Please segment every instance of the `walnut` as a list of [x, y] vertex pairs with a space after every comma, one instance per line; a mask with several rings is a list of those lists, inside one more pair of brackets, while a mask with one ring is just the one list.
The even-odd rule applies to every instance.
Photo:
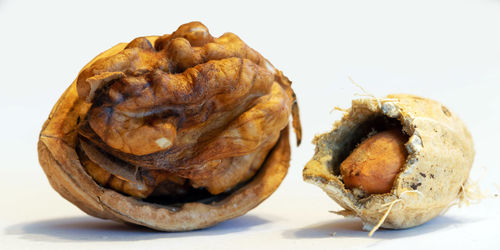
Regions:
[[298, 145], [302, 136], [296, 100], [289, 80], [267, 60], [232, 33], [227, 33], [218, 38], [212, 37], [205, 26], [197, 21], [180, 26], [174, 33], [162, 36], [139, 37], [126, 44], [119, 44], [99, 55], [87, 65], [57, 103], [42, 129], [38, 145], [40, 162], [55, 190], [88, 214], [102, 218], [142, 225], [159, 230], [172, 231], [190, 230], [207, 227], [222, 221], [242, 215], [263, 201], [277, 188], [287, 172], [290, 158], [288, 123], [291, 114]]

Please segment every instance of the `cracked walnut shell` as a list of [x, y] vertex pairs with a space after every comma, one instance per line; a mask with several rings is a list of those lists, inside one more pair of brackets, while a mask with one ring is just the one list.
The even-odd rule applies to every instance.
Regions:
[[[460, 199], [469, 176], [475, 154], [471, 135], [462, 121], [444, 106], [436, 101], [412, 95], [398, 94], [382, 99], [371, 98], [354, 100], [351, 107], [340, 121], [336, 122], [332, 131], [315, 137], [316, 151], [312, 159], [308, 162], [303, 171], [304, 180], [320, 187], [345, 210], [336, 213], [340, 215], [358, 217], [362, 220], [365, 229], [375, 231], [379, 227], [396, 229], [413, 227], [425, 223], [448, 209], [453, 202]], [[405, 154], [396, 153], [397, 147], [377, 156], [368, 152], [369, 156], [354, 156], [367, 158], [366, 162], [377, 161], [383, 165], [387, 157], [394, 159], [402, 155], [406, 158], [402, 163], [402, 167], [396, 173], [388, 192], [382, 191], [367, 192], [368, 188], [365, 181], [364, 191], [362, 185], [354, 187], [350, 186], [345, 178], [347, 169], [342, 170], [342, 166], [348, 159], [369, 138], [374, 138], [380, 131], [397, 131], [403, 134], [394, 136], [404, 141]], [[353, 176], [366, 178], [375, 173], [361, 173]], [[382, 176], [374, 176], [382, 180]], [[382, 169], [389, 172], [394, 170]]]
[[257, 52], [232, 33], [227, 33], [218, 38], [212, 37], [205, 26], [197, 21], [180, 26], [173, 34], [138, 38], [127, 44], [119, 44], [99, 55], [84, 67], [76, 79], [57, 102], [41, 131], [38, 146], [39, 160], [53, 188], [65, 198], [87, 213], [100, 218], [136, 224], [163, 231], [182, 231], [208, 227], [222, 221], [242, 215], [262, 202], [278, 187], [288, 170], [290, 155], [288, 124], [291, 116], [299, 145], [301, 136], [298, 108], [290, 81]]

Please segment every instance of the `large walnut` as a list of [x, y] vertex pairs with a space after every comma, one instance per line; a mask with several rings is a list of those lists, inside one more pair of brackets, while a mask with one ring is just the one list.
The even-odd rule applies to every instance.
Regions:
[[300, 143], [301, 131], [297, 105], [290, 81], [257, 52], [232, 33], [227, 33], [218, 38], [212, 37], [205, 26], [197, 21], [180, 26], [173, 34], [157, 37], [139, 37], [127, 44], [119, 44], [99, 55], [86, 66], [55, 106], [40, 134], [39, 147], [39, 159], [53, 187], [63, 196], [89, 214], [99, 217], [138, 224], [161, 230], [173, 231], [203, 228], [243, 214], [263, 201], [277, 188], [287, 172], [290, 156], [288, 125], [291, 113], [298, 144]]

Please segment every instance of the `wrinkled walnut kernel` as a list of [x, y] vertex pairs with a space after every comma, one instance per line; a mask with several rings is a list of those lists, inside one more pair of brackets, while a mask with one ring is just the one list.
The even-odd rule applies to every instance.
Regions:
[[[267, 60], [232, 33], [227, 33], [218, 38], [212, 37], [205, 26], [197, 22], [182, 25], [175, 33], [159, 37], [153, 44], [146, 38], [136, 38], [117, 54], [99, 60], [81, 72], [77, 80], [78, 97], [93, 105], [78, 128], [82, 143], [80, 157], [86, 159], [85, 169], [102, 185], [107, 185], [121, 192], [140, 198], [145, 198], [161, 189], [164, 194], [179, 193], [186, 195], [193, 189], [204, 189], [215, 195], [231, 190], [254, 176], [277, 141], [281, 132], [288, 124], [288, 117], [292, 113], [298, 142], [300, 141], [300, 123], [298, 119], [298, 110], [290, 81], [271, 65]], [[106, 157], [112, 160], [98, 160]]]

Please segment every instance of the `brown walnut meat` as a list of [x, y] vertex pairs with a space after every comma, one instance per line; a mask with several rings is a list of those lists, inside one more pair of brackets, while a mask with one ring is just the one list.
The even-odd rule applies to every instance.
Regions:
[[39, 158], [52, 186], [63, 196], [89, 214], [98, 217], [137, 224], [160, 230], [172, 231], [189, 230], [211, 226], [221, 221], [242, 215], [263, 201], [277, 188], [287, 172], [290, 156], [288, 137], [288, 121], [291, 114], [298, 144], [300, 143], [301, 131], [297, 105], [290, 81], [257, 52], [249, 47], [234, 34], [227, 33], [218, 38], [212, 37], [205, 26], [197, 21], [180, 26], [173, 34], [157, 37], [139, 37], [127, 44], [119, 44], [95, 58], [81, 71], [78, 77], [56, 104], [42, 130], [39, 142]]

